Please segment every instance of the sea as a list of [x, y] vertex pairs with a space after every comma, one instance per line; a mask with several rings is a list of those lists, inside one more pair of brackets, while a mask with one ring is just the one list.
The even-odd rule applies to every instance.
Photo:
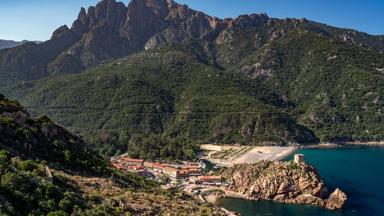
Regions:
[[[305, 155], [306, 162], [316, 167], [319, 171], [329, 189], [333, 191], [337, 187], [344, 191], [347, 195], [348, 199], [343, 210], [333, 211], [326, 210], [322, 208], [303, 205], [296, 205], [280, 204], [270, 201], [254, 201], [232, 198], [223, 198], [218, 201], [218, 205], [232, 211], [239, 213], [244, 216], [292, 216], [360, 216], [384, 216], [384, 147], [379, 147], [352, 146], [335, 149], [303, 149], [298, 152]], [[286, 160], [292, 160], [293, 156], [291, 156]]]

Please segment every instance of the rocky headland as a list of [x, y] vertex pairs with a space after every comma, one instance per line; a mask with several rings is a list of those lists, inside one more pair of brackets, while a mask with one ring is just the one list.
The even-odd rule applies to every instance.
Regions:
[[305, 163], [283, 162], [260, 161], [254, 164], [239, 164], [221, 171], [222, 176], [226, 179], [229, 184], [227, 191], [244, 195], [243, 198], [258, 200], [270, 200], [282, 203], [295, 204], [308, 204], [334, 210], [343, 208], [347, 198], [345, 193], [338, 189], [331, 193], [325, 185], [318, 171], [312, 166]]

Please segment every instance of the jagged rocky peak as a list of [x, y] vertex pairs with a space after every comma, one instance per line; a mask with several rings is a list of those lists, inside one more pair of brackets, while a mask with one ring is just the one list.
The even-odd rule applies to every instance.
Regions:
[[72, 32], [81, 37], [85, 34], [93, 33], [91, 35], [104, 33], [113, 34], [123, 40], [127, 41], [131, 50], [134, 51], [153, 48], [163, 43], [178, 43], [190, 38], [200, 38], [209, 36], [213, 37], [217, 37], [222, 30], [226, 28], [236, 27], [243, 28], [251, 26], [260, 26], [267, 22], [269, 18], [266, 14], [260, 14], [242, 15], [237, 18], [224, 21], [218, 18], [209, 16], [201, 12], [190, 9], [187, 5], [182, 5], [177, 3], [172, 0], [131, 0], [127, 7], [124, 3], [113, 0], [102, 0], [95, 6], [89, 7], [87, 12], [85, 8], [81, 8], [77, 20], [75, 20], [71, 28]]
[[261, 14], [255, 14], [245, 15], [241, 15], [235, 19], [234, 24], [235, 22], [235, 26], [240, 27], [259, 26], [260, 26], [268, 22], [269, 18], [267, 14], [263, 13]]
[[52, 39], [56, 38], [65, 33], [69, 32], [70, 30], [67, 25], [62, 25], [64, 26], [61, 26], [55, 30], [52, 34], [51, 40]]
[[75, 20], [71, 28], [75, 33], [82, 34], [99, 25], [107, 23], [110, 27], [119, 28], [121, 24], [121, 22], [125, 19], [127, 11], [127, 7], [121, 2], [117, 2], [114, 0], [104, 0], [99, 2], [96, 6], [92, 6], [88, 8], [88, 12], [86, 12], [85, 8], [81, 8], [77, 20]]
[[104, 20], [109, 23], [114, 24], [121, 22], [126, 15], [127, 11], [127, 7], [121, 2], [117, 2], [114, 0], [103, 0], [96, 5], [95, 14], [96, 19], [100, 20]]
[[78, 17], [78, 19], [84, 19], [86, 17], [87, 13], [85, 8], [83, 7], [81, 7]]
[[142, 12], [146, 12], [150, 11], [154, 14], [158, 16], [160, 18], [165, 18], [169, 13], [169, 9], [174, 5], [174, 1], [164, 0], [132, 0], [128, 6], [128, 11], [133, 12], [131, 11], [138, 10]]

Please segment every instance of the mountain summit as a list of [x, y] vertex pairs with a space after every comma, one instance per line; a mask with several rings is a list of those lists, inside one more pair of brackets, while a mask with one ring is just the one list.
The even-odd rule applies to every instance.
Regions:
[[70, 28], [64, 25], [55, 30], [52, 35], [51, 39], [41, 44], [28, 43], [17, 49], [0, 52], [0, 73], [3, 78], [0, 83], [8, 83], [17, 80], [27, 80], [36, 79], [51, 75], [80, 72], [89, 67], [95, 66], [104, 60], [125, 56], [138, 51], [153, 47], [163, 42], [179, 42], [193, 38], [207, 37], [212, 33], [217, 33], [224, 27], [222, 21], [192, 10], [187, 7], [168, 0], [132, 0], [127, 7], [122, 3], [114, 0], [103, 0], [96, 5], [89, 7], [87, 11], [82, 7], [77, 18]]
[[242, 15], [235, 19], [228, 19], [222, 20], [191, 9], [185, 5], [181, 5], [171, 0], [132, 0], [126, 7], [123, 3], [112, 0], [103, 0], [95, 6], [91, 6], [87, 9], [81, 8], [78, 18], [73, 22], [71, 29], [64, 25], [55, 30], [50, 40], [40, 44], [28, 43], [15, 49], [0, 52], [0, 72], [2, 84], [12, 83], [16, 81], [31, 80], [53, 75], [71, 73], [77, 73], [94, 66], [106, 60], [122, 57], [146, 49], [150, 49], [164, 43], [179, 43], [191, 40], [202, 40], [213, 42], [224, 43], [230, 39], [230, 29], [239, 28], [251, 28], [262, 26], [269, 29], [271, 40], [281, 37], [285, 32], [280, 25], [290, 25], [294, 28], [306, 28], [324, 34], [342, 38], [347, 42], [383, 51], [384, 47], [381, 42], [380, 46], [373, 37], [353, 31], [345, 31], [310, 22], [304, 19], [300, 20], [290, 19], [283, 20], [271, 19], [265, 14]]

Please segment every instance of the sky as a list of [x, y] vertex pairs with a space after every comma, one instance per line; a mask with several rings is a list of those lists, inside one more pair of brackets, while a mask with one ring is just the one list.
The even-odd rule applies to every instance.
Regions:
[[[339, 27], [354, 29], [375, 35], [384, 35], [384, 0], [175, 0], [180, 3], [186, 4], [191, 8], [201, 11], [209, 15], [221, 18], [230, 17], [235, 17], [242, 14], [259, 13], [267, 13], [269, 17], [278, 18], [300, 18], [304, 17], [311, 20]], [[43, 41], [49, 39], [53, 31], [58, 27], [64, 24], [70, 26], [76, 18], [81, 6], [86, 7], [97, 4], [98, 0], [0, 0], [0, 39], [21, 40], [38, 40]], [[120, 0], [128, 5], [129, 0]]]

